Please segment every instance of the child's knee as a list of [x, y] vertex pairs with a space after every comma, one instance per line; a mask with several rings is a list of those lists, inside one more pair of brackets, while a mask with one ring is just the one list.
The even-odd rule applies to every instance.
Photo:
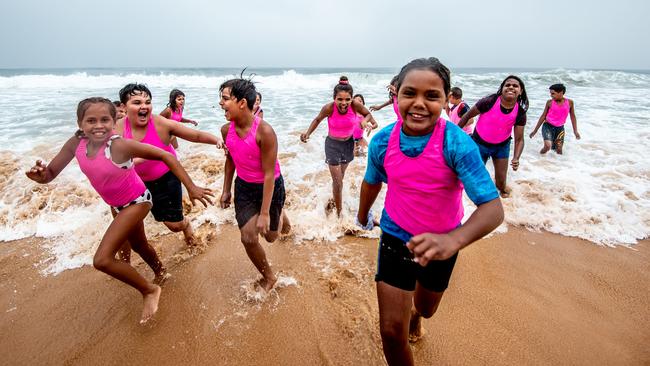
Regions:
[[382, 321], [380, 325], [380, 333], [382, 338], [385, 342], [389, 342], [394, 344], [406, 342], [407, 339], [405, 331], [405, 325], [398, 321]]
[[112, 259], [104, 255], [98, 255], [96, 254], [93, 259], [93, 264], [94, 268], [100, 271], [104, 272], [107, 270], [114, 259]]
[[272, 231], [274, 232], [266, 232], [268, 233], [264, 235], [265, 240], [270, 243], [274, 242], [278, 237], [278, 232], [276, 231]]

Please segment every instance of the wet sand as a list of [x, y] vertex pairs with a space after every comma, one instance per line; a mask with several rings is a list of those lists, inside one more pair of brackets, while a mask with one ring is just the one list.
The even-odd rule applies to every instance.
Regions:
[[[335, 243], [283, 241], [265, 245], [271, 263], [281, 276], [280, 285], [263, 299], [251, 284], [259, 277], [243, 251], [236, 227], [228, 225], [214, 229], [204, 224], [198, 231], [207, 245], [202, 253], [191, 256], [184, 251], [181, 236], [171, 234], [152, 240], [173, 275], [164, 285], [159, 310], [152, 322], [143, 326], [138, 324], [142, 299], [136, 291], [89, 266], [45, 277], [40, 274], [47, 256], [39, 239], [33, 238], [0, 244], [0, 365], [53, 364], [166, 364], [273, 365], [384, 365], [379, 333], [376, 297], [373, 279], [377, 241], [347, 236]], [[650, 242], [646, 240], [631, 248], [606, 248], [578, 239], [510, 227], [508, 233], [482, 240], [462, 251], [449, 287], [437, 313], [423, 323], [428, 334], [413, 347], [417, 365], [533, 364], [628, 365], [650, 364]], [[137, 268], [151, 279], [152, 273], [137, 259]]]

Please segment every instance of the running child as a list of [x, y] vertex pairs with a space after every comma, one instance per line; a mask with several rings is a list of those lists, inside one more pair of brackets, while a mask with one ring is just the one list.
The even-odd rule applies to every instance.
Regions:
[[114, 101], [113, 102], [113, 103], [116, 109], [116, 120], [118, 120], [122, 118], [126, 115], [126, 112], [124, 104], [118, 100]]
[[[384, 354], [389, 365], [410, 365], [414, 363], [409, 341], [416, 341], [423, 336], [421, 318], [430, 318], [436, 311], [449, 282], [459, 251], [494, 230], [503, 220], [503, 209], [496, 189], [471, 138], [458, 127], [441, 117], [449, 93], [450, 83], [450, 71], [434, 57], [413, 60], [401, 69], [396, 85], [400, 119], [377, 133], [370, 143], [367, 169], [361, 189], [357, 223], [365, 229], [371, 229], [374, 221], [369, 210], [386, 182], [388, 187], [380, 223], [382, 231], [379, 248], [376, 280], [381, 335]], [[462, 185], [478, 208], [463, 225]]]
[[263, 109], [261, 108], [262, 96], [260, 92], [256, 92], [256, 98], [253, 110], [253, 114], [263, 120]]
[[[120, 90], [120, 99], [126, 106], [127, 114], [124, 119], [118, 120], [115, 131], [126, 139], [131, 139], [157, 147], [176, 156], [176, 152], [170, 144], [171, 139], [176, 136], [187, 141], [214, 145], [220, 149], [223, 145], [221, 138], [209, 133], [189, 128], [161, 116], [152, 114], [151, 93], [144, 84], [128, 84]], [[153, 204], [151, 211], [156, 221], [162, 222], [173, 232], [183, 231], [187, 246], [194, 246], [193, 230], [189, 221], [183, 214], [181, 180], [166, 165], [158, 161], [149, 160], [136, 164], [135, 169], [147, 187], [151, 191]]]
[[[465, 102], [462, 98], [462, 90], [457, 87], [452, 87], [449, 98], [449, 103], [446, 107], [447, 113], [454, 124], [458, 124], [463, 115], [468, 112], [470, 108]], [[463, 129], [468, 135], [471, 135], [473, 131], [473, 125], [474, 121], [472, 117], [468, 122]]]
[[[327, 207], [328, 212], [336, 206], [337, 215], [341, 216], [342, 206], [342, 184], [348, 164], [354, 159], [354, 143], [353, 134], [355, 124], [361, 124], [362, 129], [370, 128], [374, 129], [378, 127], [373, 117], [363, 104], [353, 100], [353, 89], [346, 76], [341, 76], [338, 84], [334, 87], [333, 94], [334, 101], [323, 106], [320, 112], [312, 122], [306, 132], [300, 134], [300, 140], [305, 144], [323, 119], [328, 118], [328, 135], [325, 141], [325, 149], [326, 159], [332, 178], [333, 199], [329, 200]], [[361, 114], [364, 118], [360, 123], [357, 114]]]
[[[87, 177], [93, 187], [106, 203], [110, 205], [117, 213], [104, 235], [94, 256], [93, 263], [95, 268], [137, 289], [143, 296], [144, 304], [140, 322], [145, 324], [157, 311], [161, 289], [157, 284], [165, 277], [165, 269], [153, 248], [149, 245], [144, 231], [143, 220], [152, 206], [151, 194], [135, 171], [133, 163], [134, 157], [158, 161], [165, 165], [178, 176], [186, 187], [193, 203], [197, 200], [206, 205], [212, 195], [210, 190], [196, 186], [173, 155], [149, 145], [121, 138], [114, 133], [116, 110], [110, 100], [103, 98], [87, 98], [78, 103], [77, 116], [80, 131], [68, 140], [53, 160], [46, 166], [40, 160], [26, 173], [27, 177], [41, 184], [49, 183], [76, 157], [81, 170]], [[130, 265], [115, 258], [123, 242], [128, 240], [135, 250], [156, 274], [153, 283], [148, 282]]]
[[502, 198], [509, 197], [511, 189], [506, 185], [508, 167], [508, 161], [510, 153], [511, 136], [514, 130], [515, 145], [513, 158], [511, 162], [512, 169], [516, 171], [519, 167], [519, 160], [524, 148], [524, 130], [526, 122], [526, 114], [529, 104], [524, 83], [518, 76], [510, 75], [503, 80], [497, 92], [478, 101], [458, 122], [459, 127], [464, 128], [471, 118], [480, 115], [472, 137], [478, 146], [484, 163], [492, 157], [495, 173], [495, 182]]
[[255, 86], [251, 81], [240, 78], [224, 82], [220, 87], [220, 106], [225, 112], [226, 120], [231, 121], [222, 126], [221, 132], [227, 148], [227, 156], [224, 172], [224, 183], [220, 203], [222, 208], [230, 207], [233, 176], [236, 171], [234, 201], [236, 218], [241, 235], [241, 241], [249, 258], [263, 277], [258, 283], [265, 291], [272, 289], [277, 279], [268, 261], [264, 250], [259, 241], [260, 233], [269, 243], [277, 240], [279, 231], [289, 233], [290, 223], [283, 210], [285, 199], [284, 182], [277, 157], [278, 145], [276, 134], [270, 124], [252, 113], [256, 97]]
[[[354, 155], [358, 157], [359, 156], [363, 156], [368, 145], [368, 144], [363, 135], [365, 131], [361, 126], [362, 121], [363, 123], [364, 116], [357, 113], [357, 115], [359, 122], [354, 125], [353, 138], [355, 143], [354, 150]], [[365, 100], [362, 94], [356, 94], [352, 99], [358, 102], [365, 106]], [[368, 128], [368, 134], [371, 132], [370, 128]]]
[[[173, 89], [170, 93], [169, 97], [169, 101], [166, 108], [159, 115], [178, 122], [185, 123], [190, 123], [197, 127], [198, 122], [183, 117], [183, 113], [185, 101], [185, 94], [181, 90], [177, 89]], [[172, 146], [176, 149], [178, 148], [178, 144], [177, 140], [174, 136], [171, 141]]]
[[581, 137], [577, 129], [577, 121], [574, 110], [574, 101], [564, 97], [567, 88], [562, 84], [554, 84], [549, 87], [551, 99], [546, 102], [545, 108], [530, 136], [532, 139], [541, 125], [544, 144], [539, 154], [544, 154], [551, 149], [555, 150], [557, 154], [562, 154], [562, 150], [564, 142], [565, 132], [564, 126], [567, 116], [570, 116], [575, 137], [579, 140]]

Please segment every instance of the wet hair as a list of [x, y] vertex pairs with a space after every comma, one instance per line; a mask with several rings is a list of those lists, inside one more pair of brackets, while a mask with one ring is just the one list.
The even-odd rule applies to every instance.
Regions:
[[[397, 82], [399, 78], [399, 74], [393, 77], [390, 82], [389, 85], [396, 87], [397, 86]], [[389, 98], [391, 98], [393, 97], [393, 93], [392, 93], [389, 88]]]
[[[245, 99], [248, 107], [251, 111], [254, 107], [257, 93], [254, 83], [249, 79], [245, 79], [242, 77], [239, 78], [231, 79], [221, 84], [219, 88], [220, 94], [224, 89], [229, 88], [231, 96], [239, 100]], [[243, 70], [242, 75], [243, 77]]]
[[358, 97], [362, 100], [362, 104], [365, 105], [365, 99], [362, 94], [357, 94], [353, 96], [353, 99]]
[[449, 95], [450, 89], [450, 70], [435, 57], [430, 57], [428, 58], [421, 58], [413, 60], [404, 66], [403, 66], [398, 75], [396, 90], [399, 90], [406, 76], [410, 71], [417, 70], [428, 70], [437, 74], [443, 80], [443, 89], [445, 96]]
[[120, 107], [122, 104], [122, 102], [118, 100], [116, 100], [111, 103], [113, 103], [115, 107]]
[[177, 111], [178, 107], [176, 104], [176, 98], [179, 96], [185, 96], [185, 95], [181, 90], [177, 89], [173, 89], [170, 93], [169, 98], [169, 103], [166, 105], [169, 107], [174, 111]]
[[119, 92], [120, 102], [126, 104], [131, 96], [142, 94], [146, 94], [147, 96], [152, 97], [151, 93], [147, 86], [143, 84], [133, 83], [129, 83], [122, 88]]
[[526, 91], [525, 86], [522, 80], [518, 77], [514, 75], [510, 75], [505, 78], [501, 84], [497, 93], [497, 97], [498, 96], [502, 95], [502, 90], [505, 84], [508, 79], [512, 79], [517, 80], [521, 88], [521, 94], [517, 97], [517, 102], [522, 109], [526, 112], [529, 106], [529, 102]]
[[336, 98], [336, 95], [340, 92], [346, 92], [350, 94], [351, 95], [353, 95], [353, 89], [349, 82], [348, 78], [345, 76], [341, 76], [339, 80], [339, 83], [334, 87], [333, 92], [333, 98]]
[[462, 97], [462, 89], [461, 89], [458, 87], [453, 87], [450, 89], [450, 93], [454, 98], [461, 99]]
[[256, 92], [256, 94], [259, 98], [260, 100], [260, 104], [262, 101], [262, 94], [260, 92]]
[[114, 121], [116, 118], [116, 108], [113, 102], [106, 98], [100, 97], [91, 97], [82, 100], [78, 103], [77, 110], [76, 115], [77, 113], [77, 121], [80, 122], [82, 121], [88, 108], [94, 104], [104, 104], [107, 106], [109, 113]]
[[559, 92], [564, 93], [566, 92], [566, 88], [563, 84], [559, 83], [558, 84], [554, 84], [549, 87], [549, 90], [552, 90], [559, 93]]

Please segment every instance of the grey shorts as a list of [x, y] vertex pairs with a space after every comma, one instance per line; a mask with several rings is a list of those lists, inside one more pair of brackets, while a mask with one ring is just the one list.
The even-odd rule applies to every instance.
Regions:
[[333, 139], [328, 136], [325, 141], [325, 145], [326, 163], [329, 165], [338, 165], [350, 163], [354, 158], [354, 140], [351, 136], [348, 140], [342, 141]]

